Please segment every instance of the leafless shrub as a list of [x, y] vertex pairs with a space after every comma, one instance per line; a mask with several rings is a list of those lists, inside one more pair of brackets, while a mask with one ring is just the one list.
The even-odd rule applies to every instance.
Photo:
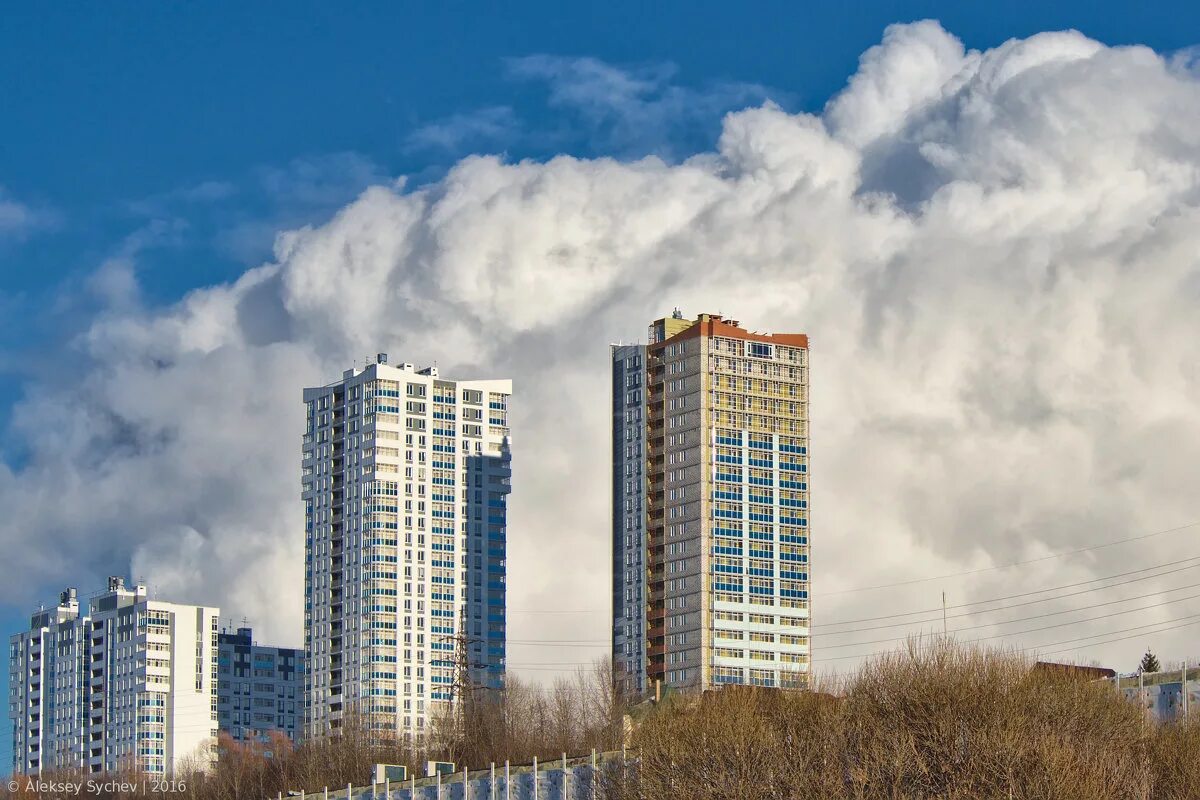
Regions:
[[673, 693], [657, 706], [633, 705], [607, 663], [542, 688], [511, 678], [505, 692], [478, 694], [468, 706], [471, 714], [445, 717], [418, 748], [348, 718], [339, 734], [293, 747], [282, 737], [267, 743], [240, 744], [223, 737], [218, 744], [219, 760], [213, 769], [185, 776], [187, 791], [172, 797], [202, 800], [237, 800], [364, 783], [374, 762], [399, 763], [416, 769], [424, 759], [451, 760], [474, 769], [505, 760], [520, 763], [622, 748], [628, 713], [636, 720], [629, 762], [607, 760], [598, 783], [608, 800], [649, 800], [675, 796], [698, 800], [912, 800], [993, 798], [1019, 800], [1181, 800], [1200, 797], [1200, 722], [1156, 726], [1105, 682], [1090, 682], [1073, 673], [1033, 670], [1030, 661], [1012, 651], [975, 649], [941, 639], [918, 643], [868, 663], [835, 691], [784, 692], [750, 687], [733, 687], [699, 696]]
[[1057, 674], [1033, 670], [1031, 661], [1013, 652], [972, 648], [941, 639], [919, 642], [868, 663], [846, 682], [837, 696], [819, 692], [789, 693], [741, 686], [665, 703], [643, 722], [636, 734], [637, 762], [634, 777], [617, 780], [610, 769], [605, 777], [606, 793], [615, 800], [646, 800], [670, 796], [713, 800], [783, 800], [787, 798], [942, 798], [949, 800], [988, 798], [1169, 799], [1200, 796], [1200, 726], [1163, 727], [1147, 724], [1141, 710], [1118, 695], [1108, 683], [1089, 682], [1067, 672]]

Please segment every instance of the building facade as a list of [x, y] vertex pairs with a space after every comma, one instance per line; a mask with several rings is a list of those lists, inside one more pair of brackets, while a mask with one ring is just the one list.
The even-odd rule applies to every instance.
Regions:
[[502, 688], [505, 668], [507, 498], [512, 486], [508, 412], [510, 380], [457, 381], [441, 378], [436, 367], [417, 370], [412, 364], [388, 365], [382, 353], [374, 365], [346, 371], [338, 382], [303, 391], [308, 416], [302, 451], [302, 497], [305, 509], [306, 574], [305, 643], [305, 736], [322, 736], [340, 727], [349, 715], [409, 738], [422, 736], [439, 715], [448, 711], [457, 688]]
[[647, 569], [646, 513], [647, 463], [645, 405], [645, 371], [646, 347], [642, 345], [612, 345], [612, 482], [613, 490], [612, 523], [612, 595], [613, 623], [612, 634], [614, 663], [619, 665], [628, 691], [641, 695], [647, 690], [647, 629], [646, 625]]
[[10, 715], [13, 725], [13, 773], [34, 774], [58, 770], [82, 770], [88, 774], [137, 769], [152, 774], [169, 774], [187, 762], [191, 765], [210, 762], [217, 733], [217, 608], [149, 600], [145, 585], [127, 589], [122, 578], [109, 578], [107, 589], [81, 605], [75, 589], [64, 590], [57, 607], [33, 613], [28, 630], [10, 637]]
[[233, 631], [221, 631], [218, 636], [218, 721], [220, 730], [229, 734], [235, 741], [271, 744], [274, 736], [284, 735], [294, 744], [299, 742], [303, 719], [304, 687], [304, 655], [302, 650], [260, 645], [254, 641], [252, 628], [243, 627]]
[[737, 322], [707, 313], [689, 321], [677, 313], [651, 324], [647, 346], [613, 346], [613, 657], [630, 674], [630, 688], [646, 690], [657, 683], [688, 689], [706, 689], [733, 683], [800, 689], [807, 686], [810, 665], [808, 337], [803, 334], [763, 334], [742, 329]]

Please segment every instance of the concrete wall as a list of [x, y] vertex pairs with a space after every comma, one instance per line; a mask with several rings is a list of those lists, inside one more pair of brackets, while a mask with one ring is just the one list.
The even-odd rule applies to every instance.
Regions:
[[440, 787], [436, 779], [423, 778], [416, 780], [414, 790], [412, 781], [352, 787], [348, 793], [347, 788], [304, 794], [304, 800], [418, 800], [535, 800], [593, 800], [600, 797], [600, 777], [606, 769], [621, 769], [621, 754], [615, 753], [598, 759], [595, 772], [588, 758], [568, 760], [566, 771], [558, 761], [538, 766], [536, 795], [532, 765], [511, 766], [506, 781], [504, 765], [496, 765], [494, 776], [489, 770], [469, 772], [465, 785], [462, 771], [452, 776], [442, 776]]

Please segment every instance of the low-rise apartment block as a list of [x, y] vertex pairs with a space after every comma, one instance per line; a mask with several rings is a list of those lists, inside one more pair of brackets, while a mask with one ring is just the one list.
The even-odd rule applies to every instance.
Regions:
[[222, 631], [218, 637], [218, 718], [220, 730], [229, 734], [235, 741], [271, 744], [274, 736], [285, 735], [293, 744], [298, 743], [303, 719], [304, 678], [304, 650], [261, 645], [254, 641], [252, 628], [242, 627], [234, 631]]
[[179, 604], [149, 598], [145, 585], [126, 588], [123, 578], [109, 578], [107, 589], [81, 604], [75, 588], [62, 591], [58, 606], [33, 612], [28, 630], [10, 637], [10, 707], [14, 774], [36, 774], [58, 770], [78, 770], [94, 773], [136, 770], [152, 774], [170, 774], [186, 762], [199, 765], [209, 762], [217, 732], [217, 608]]

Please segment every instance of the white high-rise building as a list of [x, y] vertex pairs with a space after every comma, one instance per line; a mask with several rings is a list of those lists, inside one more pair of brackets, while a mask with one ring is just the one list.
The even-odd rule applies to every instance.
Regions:
[[211, 760], [217, 733], [217, 608], [172, 603], [149, 599], [144, 585], [126, 589], [122, 578], [109, 578], [107, 591], [95, 595], [82, 608], [74, 588], [62, 592], [58, 607], [34, 612], [28, 630], [10, 637], [10, 715], [13, 725], [13, 774], [36, 774], [58, 770], [81, 770], [96, 773], [135, 769], [153, 774], [170, 774], [184, 764], [202, 766]]
[[306, 674], [305, 735], [319, 737], [339, 728], [350, 714], [369, 725], [410, 737], [423, 735], [440, 712], [448, 711], [465, 666], [473, 687], [502, 688], [505, 666], [505, 548], [511, 473], [508, 418], [510, 380], [451, 381], [440, 376], [436, 367], [417, 370], [412, 364], [388, 365], [382, 353], [374, 365], [346, 371], [337, 383], [303, 390], [308, 416], [302, 451], [302, 497], [305, 508], [306, 573], [305, 644]]

